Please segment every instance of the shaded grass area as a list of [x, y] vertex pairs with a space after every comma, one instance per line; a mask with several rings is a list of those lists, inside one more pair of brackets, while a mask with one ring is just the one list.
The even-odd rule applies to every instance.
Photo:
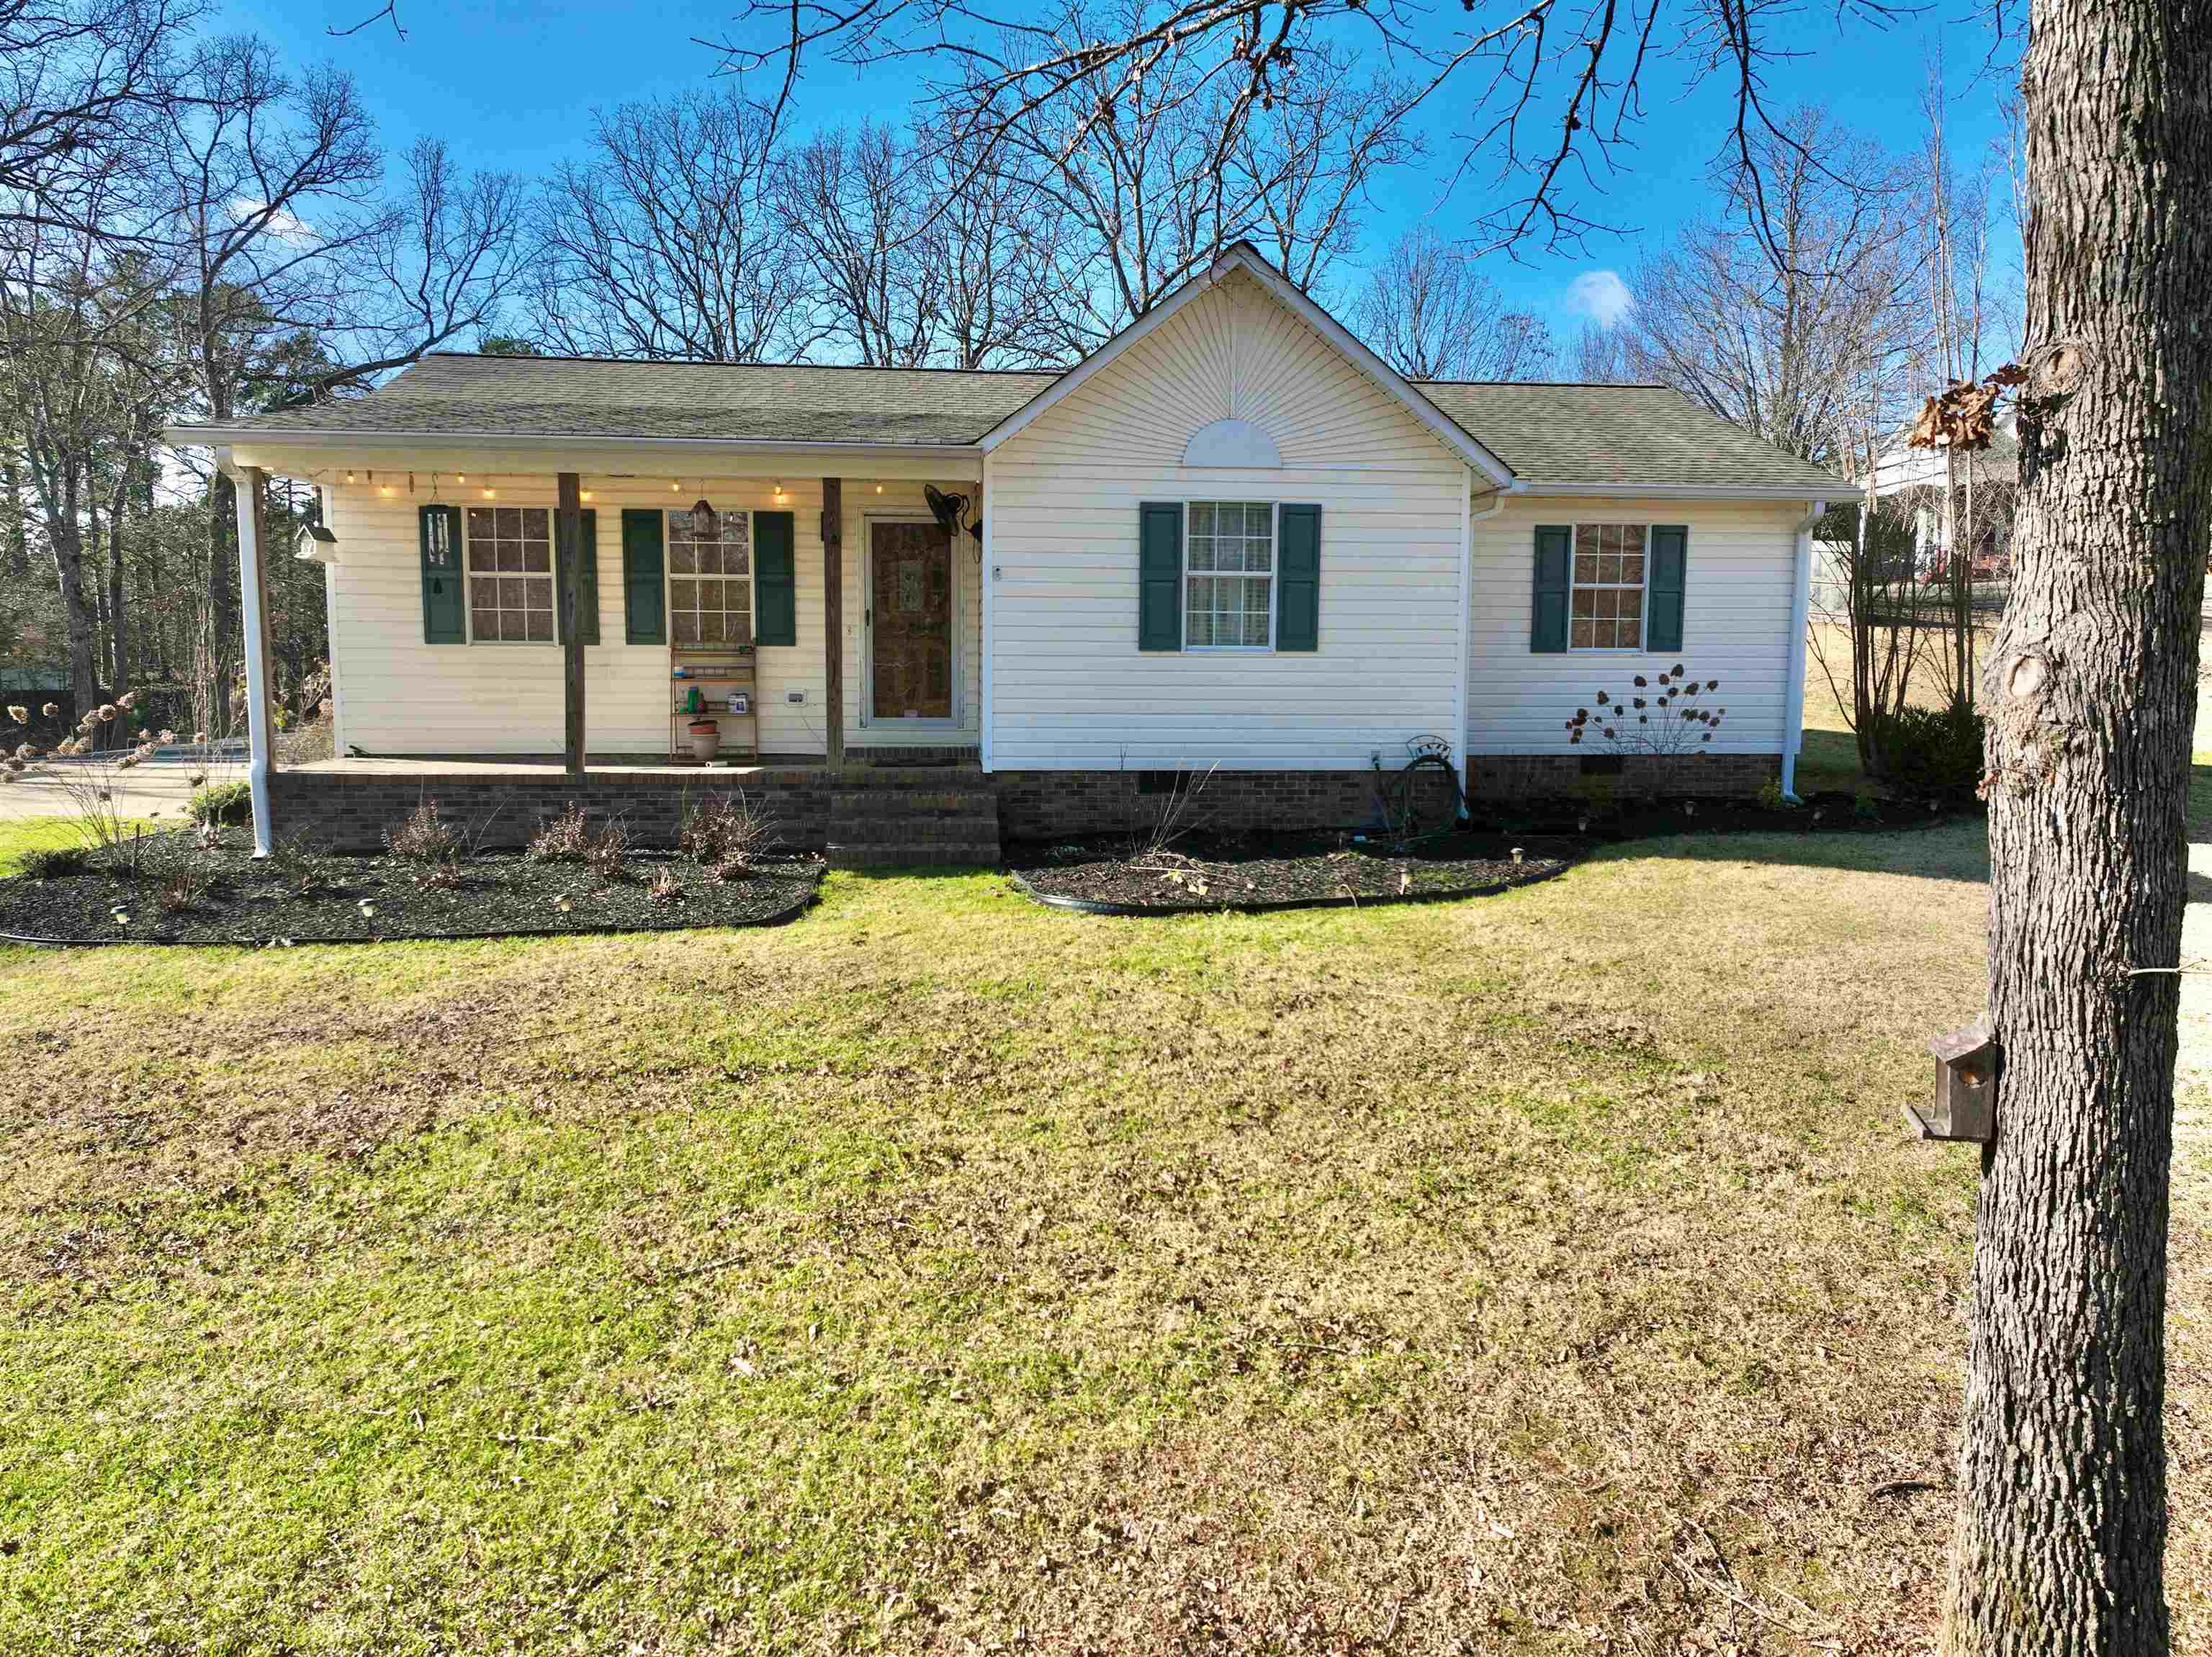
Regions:
[[[1917, 1648], [1931, 1633], [1946, 1554], [1973, 1171], [1967, 1154], [1905, 1141], [1896, 1101], [1925, 1083], [1920, 1035], [1979, 1001], [1981, 837], [1963, 825], [1907, 836], [1693, 838], [1605, 849], [1559, 880], [1483, 902], [1375, 911], [1121, 922], [1043, 914], [993, 877], [831, 879], [806, 926], [778, 931], [249, 951], [0, 953], [0, 1129], [15, 1153], [0, 1213], [0, 1646], [9, 1649], [441, 1650], [1499, 1650], [1675, 1649], [1685, 1637], [1750, 1650]], [[2204, 1500], [2203, 1459], [2177, 1456], [2176, 1508]], [[2185, 1633], [2206, 1562], [2178, 1541]]]

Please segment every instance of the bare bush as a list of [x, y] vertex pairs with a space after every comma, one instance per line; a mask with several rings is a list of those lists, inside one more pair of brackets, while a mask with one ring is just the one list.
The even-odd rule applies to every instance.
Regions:
[[1633, 675], [1632, 690], [1621, 694], [1601, 689], [1594, 696], [1595, 707], [1580, 707], [1566, 722], [1570, 745], [1580, 745], [1586, 734], [1595, 731], [1621, 753], [1663, 758], [1702, 753], [1724, 721], [1727, 709], [1711, 704], [1709, 695], [1719, 688], [1718, 679], [1698, 680], [1686, 675], [1682, 663], [1654, 676]]
[[410, 862], [431, 864], [452, 862], [459, 855], [462, 837], [459, 829], [441, 817], [436, 801], [425, 799], [398, 825], [387, 825], [383, 835], [385, 844], [392, 855]]
[[744, 878], [780, 839], [772, 813], [756, 806], [741, 789], [696, 802], [686, 801], [678, 834], [678, 850], [721, 879]]
[[1171, 853], [1176, 844], [1201, 825], [1203, 819], [1199, 802], [1217, 767], [1210, 766], [1203, 774], [1194, 775], [1177, 768], [1166, 791], [1153, 795], [1139, 795], [1137, 816], [1127, 861], [1134, 864], [1157, 861]]

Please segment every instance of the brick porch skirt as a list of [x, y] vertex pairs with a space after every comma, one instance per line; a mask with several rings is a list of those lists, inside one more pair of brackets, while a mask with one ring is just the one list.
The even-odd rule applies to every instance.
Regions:
[[[827, 838], [832, 794], [890, 784], [859, 771], [839, 775], [813, 769], [772, 770], [738, 779], [604, 772], [574, 781], [556, 775], [500, 776], [495, 773], [279, 771], [271, 778], [272, 806], [279, 834], [304, 832], [338, 850], [371, 850], [423, 800], [434, 801], [449, 823], [483, 827], [483, 844], [501, 848], [524, 845], [543, 824], [579, 801], [593, 818], [620, 817], [636, 844], [672, 846], [687, 800], [742, 787], [749, 799], [772, 813], [785, 846], [818, 849]], [[908, 772], [911, 785], [957, 775], [992, 786], [998, 796], [1001, 835], [1007, 839], [1048, 838], [1129, 830], [1156, 820], [1172, 788], [1195, 784], [1201, 774], [1119, 771]], [[1594, 793], [1750, 795], [1778, 773], [1778, 756], [1728, 754], [1674, 759], [1626, 758], [1618, 776], [1585, 777], [1578, 756], [1473, 756], [1467, 784], [1477, 802]], [[1193, 825], [1219, 830], [1357, 828], [1370, 825], [1378, 816], [1372, 773], [1361, 771], [1216, 771], [1205, 779], [1186, 818]]]

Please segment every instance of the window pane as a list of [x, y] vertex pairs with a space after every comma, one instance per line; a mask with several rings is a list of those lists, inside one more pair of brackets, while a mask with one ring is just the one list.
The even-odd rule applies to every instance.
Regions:
[[531, 642], [550, 642], [555, 635], [550, 611], [533, 610], [527, 612], [527, 639]]
[[1200, 536], [1210, 536], [1214, 531], [1215, 514], [1212, 503], [1192, 503], [1189, 508], [1188, 533], [1194, 541]]
[[689, 542], [671, 541], [668, 549], [671, 574], [683, 575], [693, 573], [696, 568], [694, 550]]
[[1578, 557], [1584, 554], [1595, 555], [1600, 551], [1600, 527], [1594, 524], [1581, 524], [1576, 527], [1574, 540], [1575, 551]]
[[1596, 554], [1577, 552], [1574, 562], [1574, 580], [1579, 583], [1593, 582], [1597, 579], [1598, 560]]
[[676, 612], [672, 613], [672, 628], [673, 642], [678, 644], [696, 644], [698, 641], [698, 623], [696, 614], [688, 612]]
[[1639, 554], [1629, 554], [1621, 559], [1621, 581], [1631, 585], [1640, 585], [1644, 579], [1644, 557]]
[[696, 583], [696, 607], [702, 611], [720, 611], [723, 605], [723, 583], [719, 580], [702, 580]]
[[1641, 648], [1641, 626], [1640, 618], [1621, 620], [1618, 624], [1619, 644], [1624, 648]]
[[543, 540], [526, 540], [522, 545], [522, 565], [526, 570], [532, 572], [549, 572], [551, 568], [550, 545]]
[[699, 640], [705, 643], [717, 643], [724, 642], [724, 616], [719, 609], [701, 612], [697, 619]]
[[1212, 540], [1193, 538], [1188, 549], [1188, 568], [1194, 571], [1210, 570], [1216, 568]]
[[1577, 619], [1571, 624], [1571, 644], [1572, 648], [1582, 649], [1592, 648], [1594, 637], [1593, 631], [1595, 624], [1590, 621]]

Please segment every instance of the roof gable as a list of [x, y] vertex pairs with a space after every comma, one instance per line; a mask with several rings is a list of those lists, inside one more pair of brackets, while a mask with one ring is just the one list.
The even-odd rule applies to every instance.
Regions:
[[1243, 274], [1313, 331], [1449, 449], [1498, 487], [1510, 486], [1514, 472], [1463, 425], [1449, 417], [1266, 261], [1247, 243], [1238, 243], [1225, 252], [1205, 273], [1194, 277], [981, 436], [977, 444], [987, 452], [996, 448], [1112, 367], [1132, 349], [1235, 274]]

